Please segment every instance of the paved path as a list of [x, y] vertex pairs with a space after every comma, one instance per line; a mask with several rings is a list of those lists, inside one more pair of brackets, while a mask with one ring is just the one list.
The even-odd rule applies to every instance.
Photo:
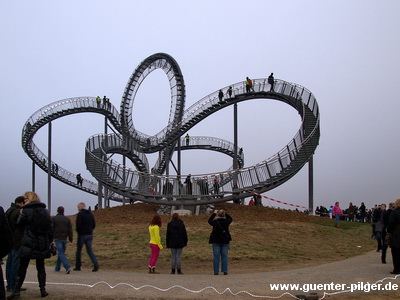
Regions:
[[[166, 274], [154, 275], [143, 273], [122, 272], [101, 270], [95, 274], [91, 270], [73, 271], [68, 275], [62, 272], [56, 273], [51, 267], [47, 268], [47, 289], [50, 295], [47, 299], [164, 299], [262, 299], [275, 298], [286, 292], [296, 295], [305, 293], [300, 291], [271, 291], [270, 284], [288, 283], [309, 284], [343, 284], [374, 283], [385, 278], [391, 277], [394, 279], [386, 279], [381, 283], [386, 284], [391, 282], [400, 285], [400, 276], [396, 278], [389, 273], [392, 269], [392, 262], [389, 256], [387, 265], [380, 263], [380, 254], [373, 252], [341, 261], [312, 267], [283, 271], [243, 274], [231, 274], [227, 276], [203, 275], [186, 275], [182, 276]], [[379, 291], [371, 293], [358, 292], [350, 293], [341, 293], [328, 298], [333, 299], [400, 299], [400, 292]], [[28, 291], [22, 293], [21, 299], [40, 299], [35, 267], [30, 265], [25, 285]], [[288, 293], [279, 299], [294, 299]], [[318, 291], [319, 298], [324, 296], [324, 291]], [[235, 296], [231, 294], [246, 291]], [[176, 285], [183, 287], [170, 288]], [[326, 292], [337, 292], [332, 289]], [[230, 289], [221, 295], [225, 289]]]

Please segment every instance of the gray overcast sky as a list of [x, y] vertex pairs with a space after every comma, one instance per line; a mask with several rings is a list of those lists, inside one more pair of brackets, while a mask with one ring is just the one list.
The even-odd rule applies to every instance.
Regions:
[[[123, 91], [130, 74], [143, 59], [157, 52], [166, 52], [176, 59], [184, 74], [187, 94], [186, 107], [218, 89], [245, 79], [266, 77], [273, 71], [276, 78], [306, 86], [316, 97], [321, 111], [321, 139], [314, 158], [315, 205], [330, 205], [339, 200], [343, 209], [351, 201], [357, 205], [364, 201], [368, 207], [400, 198], [399, 189], [400, 160], [397, 121], [400, 104], [398, 85], [400, 64], [399, 19], [400, 1], [309, 1], [244, 1], [64, 1], [5, 1], [0, 2], [0, 79], [2, 105], [1, 130], [1, 205], [7, 208], [17, 195], [31, 189], [31, 162], [20, 146], [21, 130], [27, 118], [44, 105], [69, 97], [107, 95], [118, 109]], [[288, 106], [276, 101], [259, 100], [239, 104], [239, 144], [244, 148], [247, 166], [268, 158], [286, 145], [300, 127], [300, 117]], [[90, 179], [84, 161], [84, 148], [87, 138], [103, 131], [103, 117], [92, 114], [80, 114], [53, 121], [53, 158], [61, 166]], [[167, 80], [161, 71], [150, 74], [141, 88], [135, 101], [134, 124], [142, 132], [153, 134], [164, 128], [168, 119], [170, 102]], [[195, 151], [183, 155], [183, 173], [205, 173], [225, 170], [231, 166], [231, 160], [215, 152]], [[308, 171], [305, 167], [292, 180], [264, 195], [283, 201], [308, 206]], [[191, 130], [189, 134], [219, 137], [233, 141], [232, 107], [215, 114]], [[64, 185], [53, 179], [52, 214], [58, 205], [65, 205], [67, 214], [75, 213], [75, 205], [83, 200], [93, 207], [97, 198]], [[46, 174], [37, 168], [37, 191], [46, 204], [47, 200]], [[35, 142], [46, 152], [47, 126], [38, 132]]]

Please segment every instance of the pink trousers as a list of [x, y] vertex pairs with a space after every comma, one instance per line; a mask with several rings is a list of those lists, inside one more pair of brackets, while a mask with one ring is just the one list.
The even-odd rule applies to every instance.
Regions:
[[160, 250], [159, 246], [155, 244], [151, 244], [150, 242], [151, 254], [151, 255], [149, 263], [149, 267], [153, 268], [154, 267], [156, 266], [156, 262], [157, 262], [159, 256]]

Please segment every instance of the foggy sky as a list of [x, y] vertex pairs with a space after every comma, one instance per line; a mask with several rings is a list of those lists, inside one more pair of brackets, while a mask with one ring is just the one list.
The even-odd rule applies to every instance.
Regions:
[[[158, 52], [168, 53], [176, 59], [183, 73], [186, 86], [186, 108], [203, 97], [225, 86], [250, 78], [265, 78], [273, 71], [276, 78], [299, 84], [309, 89], [317, 98], [321, 115], [321, 139], [314, 157], [314, 205], [332, 206], [338, 200], [345, 209], [350, 201], [357, 205], [364, 201], [368, 207], [400, 198], [398, 181], [400, 170], [399, 139], [397, 135], [397, 118], [400, 105], [398, 82], [400, 65], [399, 18], [400, 3], [396, 1], [231, 1], [63, 1], [1, 1], [0, 6], [0, 69], [2, 105], [1, 126], [2, 130], [0, 183], [1, 187], [1, 205], [6, 209], [17, 196], [31, 189], [31, 161], [21, 148], [21, 132], [23, 124], [36, 110], [55, 101], [69, 97], [107, 95], [118, 109], [126, 82], [134, 69], [147, 57]], [[273, 155], [286, 145], [299, 129], [301, 120], [297, 112], [287, 105], [273, 100], [255, 100], [239, 104], [239, 146], [244, 148], [246, 167]], [[84, 163], [84, 145], [89, 136], [103, 132], [104, 117], [94, 114], [78, 114], [53, 121], [53, 160], [70, 171], [93, 180]], [[164, 128], [168, 120], [170, 101], [168, 81], [160, 70], [152, 73], [142, 85], [135, 100], [133, 114], [135, 127], [144, 133], [153, 134]], [[216, 152], [184, 151], [182, 173], [200, 174], [226, 170], [232, 165], [231, 159]], [[306, 166], [291, 180], [264, 195], [283, 201], [308, 207], [308, 171]], [[189, 131], [190, 135], [211, 136], [233, 141], [233, 106], [211, 116]], [[83, 201], [93, 207], [97, 201], [96, 197], [74, 189], [52, 179], [52, 214], [60, 204], [65, 206], [67, 215], [76, 213], [76, 203]], [[47, 175], [37, 167], [36, 190], [47, 204]], [[34, 140], [44, 153], [47, 149], [47, 127], [42, 127]], [[288, 208], [266, 200], [265, 205]], [[154, 163], [156, 155], [149, 155], [149, 160]]]

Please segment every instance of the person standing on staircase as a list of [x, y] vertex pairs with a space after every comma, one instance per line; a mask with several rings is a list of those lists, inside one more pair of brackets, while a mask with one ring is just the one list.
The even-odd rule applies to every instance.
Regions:
[[233, 91], [232, 86], [229, 86], [229, 87], [226, 94], [229, 96], [230, 99], [232, 96]]
[[188, 195], [192, 195], [192, 187], [191, 174], [189, 174], [186, 178], [184, 182], [184, 183], [186, 186], [186, 194]]
[[273, 73], [271, 73], [268, 78], [268, 82], [270, 85], [270, 92], [273, 92], [274, 90], [274, 85], [275, 83]]
[[102, 108], [105, 109], [107, 108], [107, 98], [108, 97], [104, 96], [102, 102]]
[[245, 81], [246, 88], [246, 92], [249, 93], [251, 91], [255, 92], [254, 91], [253, 84], [252, 80], [248, 77], [246, 77], [246, 83]]
[[220, 103], [223, 99], [224, 95], [222, 91], [223, 90], [219, 90], [218, 95], [219, 101]]
[[80, 173], [79, 172], [76, 176], [77, 181], [77, 185], [78, 185], [82, 186], [83, 180], [83, 179]]
[[96, 98], [97, 108], [100, 108], [101, 104], [101, 99], [98, 95]]
[[185, 137], [186, 146], [189, 146], [190, 137], [188, 133], [187, 133]]

